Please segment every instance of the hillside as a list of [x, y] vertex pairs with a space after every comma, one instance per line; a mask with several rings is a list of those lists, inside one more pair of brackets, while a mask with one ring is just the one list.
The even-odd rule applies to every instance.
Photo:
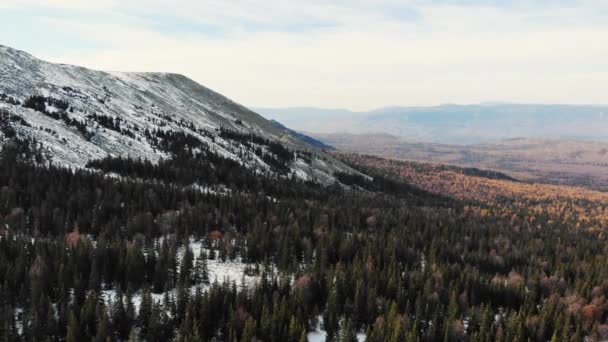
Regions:
[[512, 177], [523, 180], [546, 183], [583, 186], [595, 189], [608, 190], [608, 143], [591, 141], [569, 140], [513, 139], [483, 143], [463, 145], [414, 142], [408, 139], [386, 134], [366, 134], [362, 135], [346, 134], [315, 134], [316, 137], [342, 151], [375, 155], [395, 159], [438, 163], [495, 170], [508, 174]]
[[[596, 341], [608, 339], [607, 313], [606, 194], [589, 190], [514, 182], [501, 175], [480, 170], [399, 162], [372, 157], [336, 155], [369, 176], [341, 173], [334, 176], [351, 187], [329, 186], [256, 172], [208, 150], [200, 151], [180, 144], [170, 146], [174, 157], [154, 164], [139, 160], [111, 157], [89, 162], [88, 167], [102, 172], [40, 165], [35, 147], [13, 135], [0, 154], [0, 320], [0, 336], [12, 340], [135, 340], [158, 341], [175, 340], [316, 341], [320, 339], [356, 341], [419, 340], [437, 341], [553, 340]], [[193, 180], [220, 181], [225, 187], [191, 186]]]
[[[36, 139], [52, 162], [71, 167], [83, 167], [89, 161], [110, 156], [125, 156], [154, 161], [169, 157], [168, 153], [160, 148], [158, 140], [173, 132], [191, 136], [218, 154], [245, 164], [250, 168], [274, 172], [273, 165], [278, 156], [269, 149], [269, 142], [275, 142], [293, 151], [301, 151], [279, 172], [287, 175], [294, 174], [301, 179], [316, 180], [326, 183], [333, 181], [333, 172], [347, 170], [344, 165], [294, 135], [287, 129], [275, 125], [259, 115], [215, 92], [181, 75], [162, 73], [132, 73], [95, 71], [76, 66], [46, 63], [24, 52], [0, 46], [0, 109], [5, 115], [14, 117], [10, 124], [18, 136]], [[260, 137], [255, 144], [243, 143], [220, 134], [220, 128], [246, 136]]]
[[474, 172], [470, 169], [451, 167], [444, 165], [394, 160], [355, 154], [341, 154], [340, 158], [363, 171], [367, 168], [383, 170], [388, 173], [397, 176], [403, 181], [429, 192], [473, 203], [470, 208], [477, 210], [484, 211], [485, 215], [500, 216], [509, 219], [517, 216], [532, 225], [536, 224], [538, 228], [551, 229], [552, 224], [564, 224], [572, 229], [583, 228], [605, 236], [608, 225], [608, 193], [577, 187], [521, 182], [492, 173]]
[[302, 140], [303, 141], [312, 146], [325, 150], [333, 150], [335, 149], [331, 146], [326, 144], [308, 135], [289, 129], [279, 122], [275, 120], [271, 120], [272, 123], [276, 126], [283, 129], [287, 129], [292, 135], [296, 136]]

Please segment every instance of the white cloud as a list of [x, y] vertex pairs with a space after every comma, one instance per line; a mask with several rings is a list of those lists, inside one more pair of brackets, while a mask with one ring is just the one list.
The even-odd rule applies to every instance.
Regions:
[[[10, 0], [2, 5], [26, 8], [34, 3], [59, 11], [71, 10], [87, 14], [82, 16], [43, 16], [39, 30], [50, 27], [74, 33], [98, 43], [100, 48], [83, 50], [75, 48], [60, 52], [34, 51], [50, 60], [112, 70], [169, 71], [182, 73], [246, 105], [255, 106], [284, 106], [307, 105], [364, 109], [392, 104], [423, 105], [451, 102], [509, 101], [598, 103], [606, 102], [602, 89], [608, 81], [608, 24], [606, 1], [531, 6], [524, 3], [514, 3], [510, 6], [487, 5], [488, 1], [463, 2], [395, 1], [252, 1], [202, 1], [180, 0], [171, 2], [156, 0], [112, 1], [81, 1], [73, 0], [21, 1]], [[179, 24], [188, 23], [187, 28], [178, 32], [166, 29], [166, 25]], [[208, 32], [209, 26], [218, 29]]]

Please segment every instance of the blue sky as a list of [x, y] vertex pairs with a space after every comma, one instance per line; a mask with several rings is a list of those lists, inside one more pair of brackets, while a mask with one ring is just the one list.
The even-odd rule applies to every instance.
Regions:
[[307, 1], [275, 0], [258, 1], [250, 0], [128, 0], [1, 0], [0, 5], [0, 44], [25, 50], [43, 59], [107, 70], [179, 72], [248, 106], [301, 106], [340, 107], [359, 110], [391, 105], [431, 105], [443, 103], [472, 103], [489, 101], [606, 104], [605, 88], [608, 83], [608, 0], [507, 1], [489, 0], [311, 0]]

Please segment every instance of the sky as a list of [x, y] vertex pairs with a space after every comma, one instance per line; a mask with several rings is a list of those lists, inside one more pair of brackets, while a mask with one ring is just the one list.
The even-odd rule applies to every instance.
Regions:
[[509, 102], [538, 103], [607, 104], [608, 66], [608, 0], [306, 0], [170, 0], [0, 0], [0, 44], [23, 50], [48, 61], [80, 65], [96, 69], [119, 71], [156, 71], [180, 73], [247, 106], [256, 107], [290, 107], [303, 106], [365, 110], [387, 106], [423, 106], [451, 103]]

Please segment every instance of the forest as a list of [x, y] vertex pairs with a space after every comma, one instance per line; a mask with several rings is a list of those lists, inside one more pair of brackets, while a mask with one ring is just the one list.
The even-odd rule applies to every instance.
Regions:
[[[258, 173], [213, 152], [194, 136], [155, 134], [149, 137], [172, 156], [157, 163], [114, 157], [89, 162], [86, 169], [70, 170], [45, 161], [37, 141], [14, 138], [4, 144], [0, 156], [0, 341], [306, 341], [319, 320], [327, 341], [355, 341], [363, 335], [367, 341], [596, 341], [608, 339], [608, 247], [605, 236], [607, 203], [605, 193], [527, 184], [484, 173], [349, 155], [335, 155], [370, 177], [337, 174], [338, 183], [327, 186], [282, 174]], [[249, 140], [266, 146], [278, 156], [273, 167], [283, 171], [295, 152], [257, 138], [222, 130], [225, 139]], [[244, 269], [237, 279], [217, 278], [218, 265], [241, 265]]]

